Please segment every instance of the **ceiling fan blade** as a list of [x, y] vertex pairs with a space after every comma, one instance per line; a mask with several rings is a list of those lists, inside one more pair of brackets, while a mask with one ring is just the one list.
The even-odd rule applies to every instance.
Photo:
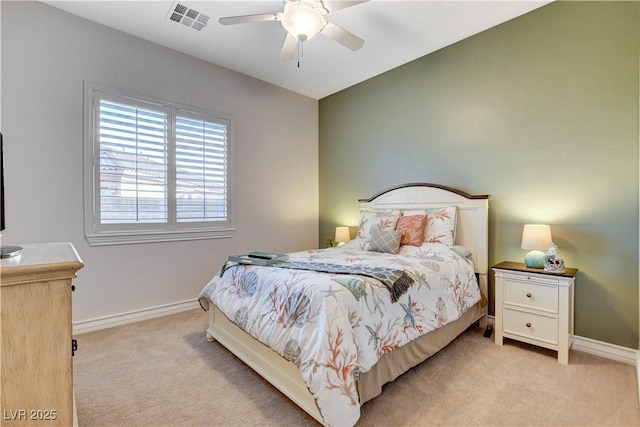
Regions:
[[223, 25], [232, 25], [246, 23], [264, 22], [271, 21], [276, 21], [280, 19], [281, 13], [268, 13], [264, 14], [259, 14], [238, 16], [224, 17], [219, 18], [219, 23]]
[[360, 49], [364, 45], [365, 41], [346, 30], [336, 25], [331, 22], [327, 22], [327, 23], [321, 31], [320, 33], [343, 45], [344, 46], [353, 51]]
[[280, 55], [280, 59], [286, 61], [292, 59], [297, 48], [298, 44], [298, 40], [293, 36], [289, 33], [287, 33]]
[[330, 0], [323, 1], [326, 8], [329, 12], [333, 12], [337, 10], [343, 9], [354, 6], [359, 4], [368, 2], [370, 0], [356, 1], [350, 1]]

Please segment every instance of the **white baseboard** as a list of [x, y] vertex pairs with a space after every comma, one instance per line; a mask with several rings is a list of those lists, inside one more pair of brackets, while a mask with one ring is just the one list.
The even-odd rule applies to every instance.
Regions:
[[636, 353], [637, 358], [636, 367], [637, 380], [638, 390], [638, 395], [639, 401], [640, 403], [640, 350], [637, 350]]
[[573, 342], [572, 349], [625, 363], [635, 365], [638, 363], [637, 350], [591, 339], [577, 336], [573, 336]]
[[142, 321], [165, 316], [201, 307], [196, 299], [186, 301], [148, 308], [129, 312], [76, 322], [73, 325], [73, 334], [80, 334]]
[[[636, 365], [636, 369], [638, 376], [638, 383], [640, 386], [640, 350], [636, 350], [629, 348], [574, 335], [571, 349], [629, 364]], [[489, 314], [488, 319], [489, 324], [495, 325], [495, 317]]]

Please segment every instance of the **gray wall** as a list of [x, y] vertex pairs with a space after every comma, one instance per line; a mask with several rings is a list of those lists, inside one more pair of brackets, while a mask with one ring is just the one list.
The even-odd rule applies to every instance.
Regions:
[[[74, 297], [74, 321], [79, 322], [193, 300], [230, 254], [253, 249], [284, 251], [302, 250], [314, 246], [318, 239], [318, 101], [311, 99], [71, 15], [41, 3], [2, 1], [1, 6], [1, 120], [6, 148], [7, 229], [2, 238], [3, 244], [68, 241], [74, 244], [85, 264], [78, 277]], [[84, 79], [122, 90], [215, 111], [233, 117], [235, 134], [235, 167], [237, 230], [234, 238], [197, 241], [93, 247], [87, 245], [83, 232], [83, 85]]]
[[551, 223], [553, 238], [568, 266], [580, 269], [575, 292], [575, 333], [580, 336], [637, 349], [638, 345], [638, 250], [639, 34], [640, 2], [556, 2], [324, 99], [320, 101], [320, 240], [321, 245], [337, 225], [358, 225], [358, 198], [368, 197], [388, 187], [407, 182], [432, 182], [456, 187], [473, 194], [490, 194], [490, 262], [522, 261], [527, 252], [519, 248], [523, 223]]

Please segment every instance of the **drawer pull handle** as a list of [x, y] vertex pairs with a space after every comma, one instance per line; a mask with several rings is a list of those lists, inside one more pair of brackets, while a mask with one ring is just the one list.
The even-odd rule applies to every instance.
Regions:
[[526, 327], [530, 328], [532, 326], [530, 322], [527, 322], [526, 325]]
[[532, 296], [532, 294], [531, 293], [527, 293], [526, 296], [527, 298], [531, 298]]

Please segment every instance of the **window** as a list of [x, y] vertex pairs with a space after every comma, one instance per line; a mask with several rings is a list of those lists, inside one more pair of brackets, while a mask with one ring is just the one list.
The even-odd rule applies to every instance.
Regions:
[[161, 101], [129, 97], [87, 82], [85, 90], [85, 233], [90, 245], [100, 245], [229, 237], [233, 235], [232, 195], [230, 182], [231, 136], [231, 120], [219, 115]]

